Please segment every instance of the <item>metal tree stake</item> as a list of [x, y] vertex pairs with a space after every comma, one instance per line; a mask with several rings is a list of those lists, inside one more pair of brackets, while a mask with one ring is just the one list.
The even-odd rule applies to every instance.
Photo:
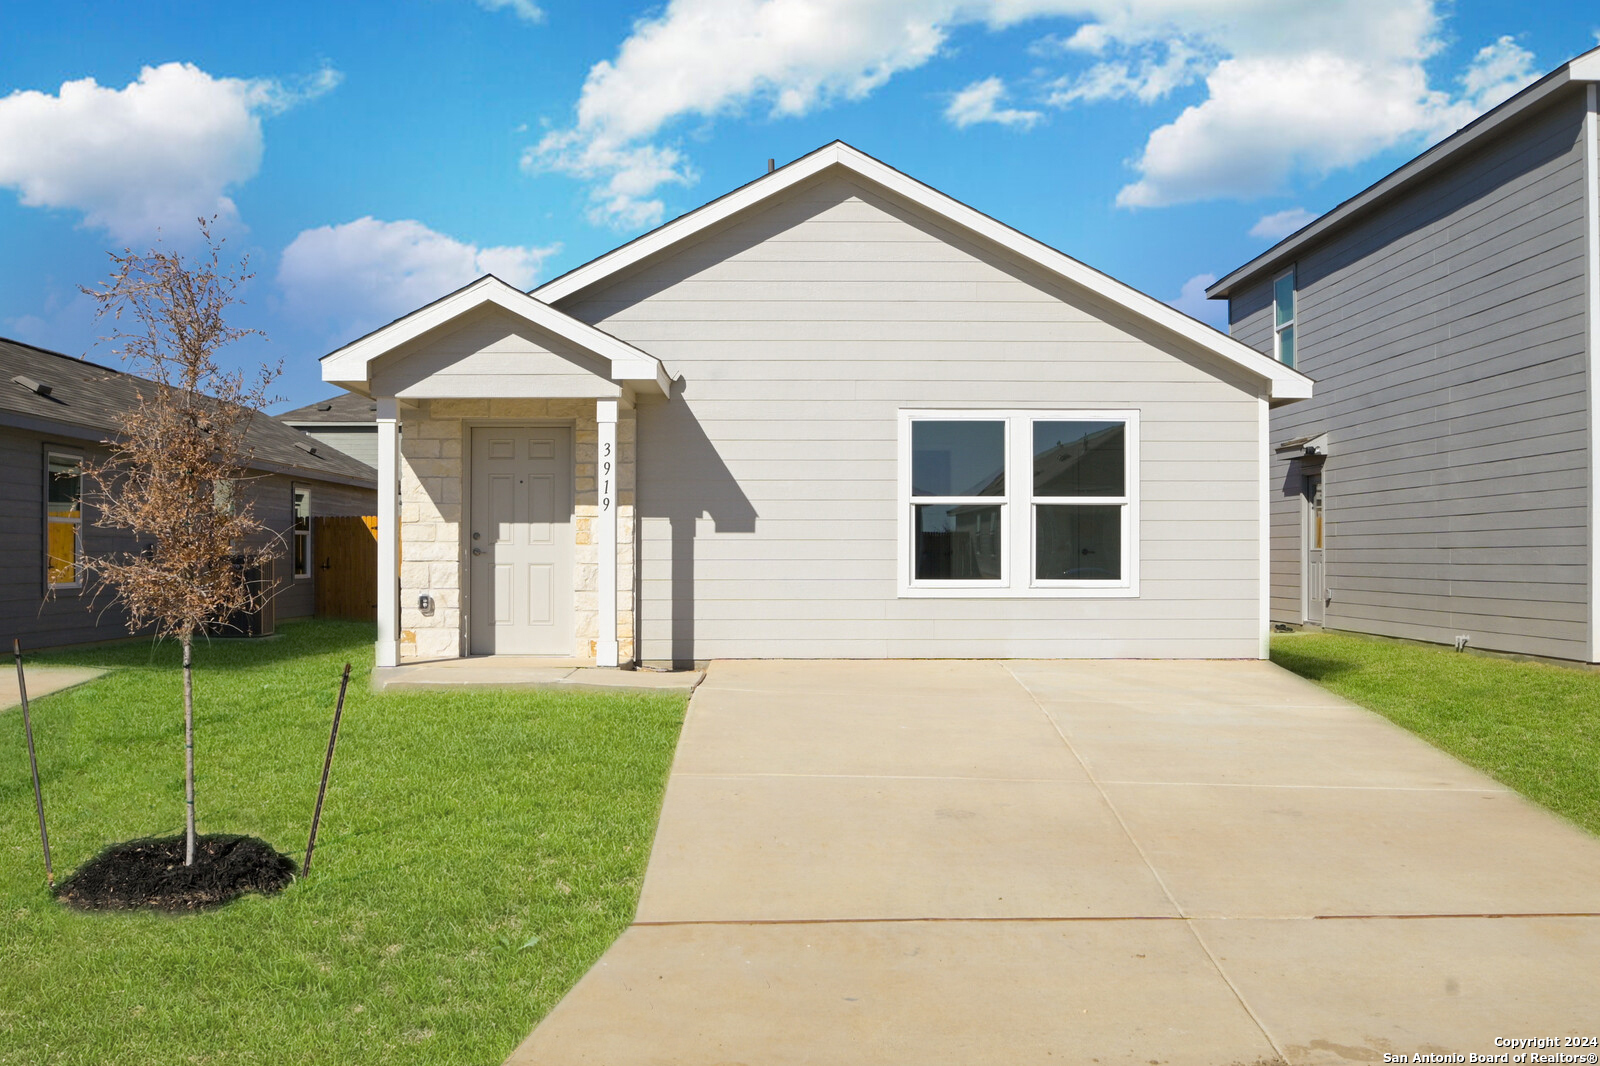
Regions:
[[304, 863], [301, 872], [302, 877], [307, 876], [311, 867], [313, 853], [332, 762], [334, 754], [351, 667], [347, 661], [343, 669], [338, 698], [327, 750]]
[[24, 672], [19, 640], [14, 639], [14, 651], [16, 662], [18, 686], [29, 758], [45, 867], [48, 883], [53, 889], [54, 881], [42, 794], [35, 752]]

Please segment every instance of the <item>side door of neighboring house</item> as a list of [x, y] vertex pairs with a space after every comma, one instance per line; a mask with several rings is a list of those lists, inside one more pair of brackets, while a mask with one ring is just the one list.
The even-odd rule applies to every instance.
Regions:
[[1320, 466], [1302, 474], [1303, 495], [1302, 520], [1303, 598], [1303, 619], [1308, 624], [1323, 625], [1327, 599], [1325, 567], [1324, 477]]

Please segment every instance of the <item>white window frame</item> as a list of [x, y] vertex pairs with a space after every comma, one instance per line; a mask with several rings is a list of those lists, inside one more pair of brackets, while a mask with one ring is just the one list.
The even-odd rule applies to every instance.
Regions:
[[[43, 475], [45, 532], [44, 555], [44, 573], [46, 588], [50, 590], [71, 590], [83, 588], [83, 518], [84, 514], [83, 485], [83, 458], [81, 454], [62, 451], [46, 450]], [[58, 460], [71, 463], [78, 470], [78, 517], [74, 519], [58, 519], [50, 516], [51, 463]], [[61, 524], [75, 526], [73, 571], [78, 580], [64, 583], [52, 581], [50, 575], [52, 558], [50, 547], [50, 527]]]
[[[290, 551], [291, 570], [295, 559], [295, 542], [304, 537], [306, 550], [304, 554], [306, 570], [294, 570], [293, 575], [294, 580], [304, 580], [311, 578], [313, 566], [311, 525], [312, 493], [310, 486], [291, 482], [291, 521], [290, 525], [291, 539]], [[304, 494], [307, 513], [307, 528], [303, 531], [298, 528], [295, 501], [295, 496]]]
[[[1131, 598], [1139, 596], [1139, 468], [1140, 414], [1137, 409], [959, 409], [909, 408], [898, 411], [899, 445], [897, 508], [897, 586], [899, 598]], [[1005, 495], [979, 498], [915, 497], [911, 493], [913, 421], [1001, 421], [1005, 425]], [[1033, 423], [1037, 421], [1121, 421], [1124, 425], [1125, 497], [1035, 497], [1033, 493]], [[919, 580], [914, 577], [914, 509], [917, 504], [977, 503], [1001, 507], [1001, 578], [996, 581]], [[1036, 577], [1036, 506], [1065, 503], [1077, 505], [1120, 505], [1123, 575], [1120, 580], [1041, 580]]]
[[[1272, 285], [1273, 298], [1272, 303], [1272, 317], [1274, 348], [1273, 355], [1278, 362], [1284, 363], [1281, 340], [1284, 330], [1289, 329], [1294, 330], [1294, 345], [1293, 362], [1284, 365], [1294, 368], [1298, 362], [1300, 347], [1300, 336], [1297, 328], [1298, 306], [1298, 284], [1296, 274], [1296, 266], [1292, 266], [1274, 277]], [[1287, 322], [1279, 323], [1277, 291], [1278, 284], [1285, 278], [1289, 278], [1293, 313]]]

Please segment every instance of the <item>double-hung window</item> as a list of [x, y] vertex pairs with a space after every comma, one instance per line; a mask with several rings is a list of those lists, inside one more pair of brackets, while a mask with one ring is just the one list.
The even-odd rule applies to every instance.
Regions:
[[82, 478], [81, 459], [77, 456], [49, 452], [46, 459], [46, 564], [47, 586], [52, 589], [77, 588], [82, 587]]
[[906, 596], [1137, 596], [1137, 524], [1138, 414], [1134, 411], [929, 411], [901, 413], [900, 592]]
[[1273, 287], [1274, 319], [1274, 355], [1278, 361], [1291, 368], [1295, 366], [1296, 342], [1296, 271], [1292, 268], [1275, 279]]
[[293, 572], [295, 578], [304, 578], [310, 576], [311, 505], [309, 488], [301, 485], [292, 485], [293, 524], [292, 529], [293, 542], [292, 546]]

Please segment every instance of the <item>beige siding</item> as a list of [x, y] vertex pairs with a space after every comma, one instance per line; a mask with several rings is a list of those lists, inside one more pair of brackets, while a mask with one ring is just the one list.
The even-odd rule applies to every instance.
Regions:
[[[758, 656], [1253, 657], [1258, 650], [1257, 384], [1159, 337], [1106, 308], [910, 211], [867, 186], [831, 177], [561, 307], [656, 355], [683, 384], [668, 403], [642, 404], [638, 416], [642, 659], [656, 661]], [[897, 592], [897, 411], [925, 407], [1133, 408], [1141, 411], [1141, 595], [1137, 598], [1031, 599], [911, 599]]]
[[[373, 393], [407, 399], [436, 398], [486, 398], [537, 395], [577, 398], [619, 395], [620, 389], [607, 379], [608, 365], [498, 308], [484, 308], [442, 330], [417, 339], [384, 358], [372, 374]], [[528, 378], [538, 380], [535, 389], [527, 386]]]
[[[1475, 647], [1579, 659], [1586, 657], [1588, 466], [1581, 105], [1570, 101], [1531, 117], [1507, 135], [1303, 253], [1298, 268], [1299, 367], [1316, 380], [1317, 398], [1273, 413], [1274, 441], [1326, 432], [1331, 444], [1325, 475], [1329, 627], [1441, 642], [1465, 633]], [[1300, 485], [1295, 464], [1275, 462], [1272, 513], [1272, 616], [1278, 620], [1300, 622]], [[1270, 280], [1234, 293], [1232, 335], [1266, 352], [1272, 348]]]

